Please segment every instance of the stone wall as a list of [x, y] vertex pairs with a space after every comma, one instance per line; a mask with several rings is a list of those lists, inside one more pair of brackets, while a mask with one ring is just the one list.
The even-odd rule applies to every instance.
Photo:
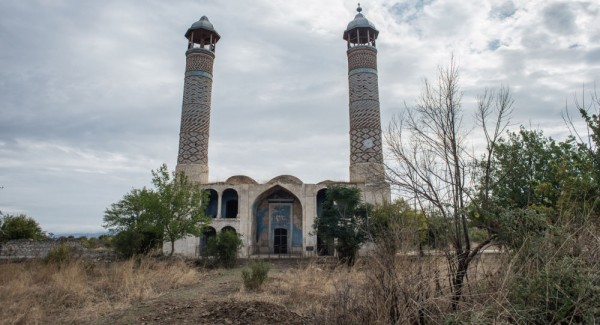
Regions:
[[8, 260], [13, 259], [17, 260], [37, 258], [44, 258], [48, 256], [49, 251], [64, 245], [72, 248], [76, 256], [80, 256], [88, 258], [99, 259], [113, 259], [117, 256], [111, 251], [104, 251], [92, 250], [85, 248], [78, 239], [59, 239], [35, 240], [22, 239], [20, 240], [13, 240], [0, 244], [0, 260]]

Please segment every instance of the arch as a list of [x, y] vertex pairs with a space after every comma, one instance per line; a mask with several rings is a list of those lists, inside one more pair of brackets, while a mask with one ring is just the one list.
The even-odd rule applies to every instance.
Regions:
[[235, 228], [231, 226], [226, 226], [222, 228], [221, 231], [222, 232], [228, 231], [237, 234], [237, 232]]
[[207, 251], [208, 246], [208, 242], [211, 238], [216, 236], [216, 232], [215, 228], [209, 226], [204, 229], [202, 234], [200, 238], [199, 251], [199, 255], [202, 256], [207, 256], [208, 254], [208, 249]]
[[[265, 191], [257, 197], [252, 206], [252, 225], [251, 229], [252, 251], [253, 254], [274, 254], [276, 250], [275, 243], [275, 237], [276, 229], [285, 229], [285, 249], [278, 247], [276, 252], [280, 253], [284, 251], [288, 254], [301, 254], [303, 250], [303, 207], [302, 202], [296, 194], [280, 185], [275, 185]], [[283, 236], [283, 230], [277, 230], [278, 236]], [[281, 242], [282, 237], [277, 239]]]
[[[321, 256], [326, 255], [332, 255], [334, 250], [333, 247], [333, 242], [329, 242], [323, 238], [317, 230], [317, 254]], [[327, 188], [322, 188], [317, 192], [316, 199], [316, 214], [319, 219], [322, 215], [323, 209], [323, 205], [326, 199], [327, 193]]]
[[215, 218], [217, 217], [218, 209], [218, 194], [216, 190], [212, 189], [207, 189], [208, 193], [208, 203], [205, 210], [205, 215], [211, 218]]
[[221, 218], [236, 218], [238, 214], [238, 192], [234, 189], [230, 188], [225, 190], [222, 194], [221, 213]]

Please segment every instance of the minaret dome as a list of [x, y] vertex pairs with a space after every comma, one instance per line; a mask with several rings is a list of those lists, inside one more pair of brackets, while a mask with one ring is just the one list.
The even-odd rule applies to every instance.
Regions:
[[375, 47], [375, 41], [379, 33], [379, 32], [371, 22], [361, 13], [362, 9], [358, 3], [357, 13], [354, 19], [348, 24], [347, 28], [344, 32], [343, 39], [347, 41], [348, 45], [348, 48], [358, 45], [369, 45]]
[[213, 25], [206, 16], [202, 16], [199, 20], [192, 24], [185, 34], [185, 36], [188, 40], [188, 49], [195, 48], [207, 48], [214, 53], [216, 44], [220, 38], [220, 36], [216, 30], [215, 30]]

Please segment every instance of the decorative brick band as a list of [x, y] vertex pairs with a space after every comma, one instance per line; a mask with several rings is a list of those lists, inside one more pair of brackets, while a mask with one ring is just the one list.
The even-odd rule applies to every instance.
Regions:
[[203, 71], [209, 73], [211, 76], [213, 72], [214, 55], [212, 52], [206, 51], [188, 51], [186, 59], [186, 72], [191, 71]]
[[368, 46], [361, 46], [352, 48], [347, 51], [348, 61], [348, 72], [358, 68], [364, 68], [377, 69], [377, 51], [375, 48]]
[[355, 101], [362, 100], [372, 100], [379, 101], [378, 84], [378, 78], [377, 74], [369, 73], [357, 73], [349, 76], [349, 94], [351, 103]]
[[348, 75], [350, 76], [361, 73], [369, 73], [376, 74], [378, 73], [376, 69], [368, 68], [357, 68], [350, 71], [349, 71]]
[[197, 76], [207, 78], [212, 80], [213, 78], [211, 74], [203, 71], [188, 71], [185, 73], [185, 77], [193, 76]]

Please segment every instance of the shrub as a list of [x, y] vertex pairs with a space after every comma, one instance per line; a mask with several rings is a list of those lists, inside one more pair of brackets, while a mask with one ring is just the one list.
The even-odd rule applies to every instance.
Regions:
[[566, 323], [593, 323], [600, 315], [600, 277], [600, 273], [595, 266], [591, 267], [585, 264], [580, 258], [565, 257], [561, 259], [551, 261], [536, 273], [531, 275], [517, 276], [508, 296], [513, 316], [517, 322], [521, 322], [533, 324]]
[[222, 266], [228, 268], [234, 267], [236, 263], [238, 250], [242, 247], [242, 242], [238, 234], [232, 231], [222, 231], [215, 236], [210, 238], [207, 245], [208, 255], [214, 257], [217, 263]]
[[242, 270], [242, 278], [245, 288], [249, 290], [255, 291], [259, 289], [268, 277], [268, 273], [271, 267], [270, 264], [263, 261], [257, 261], [251, 263], [249, 267]]
[[57, 264], [61, 265], [69, 262], [73, 259], [74, 255], [74, 251], [72, 247], [63, 244], [56, 248], [49, 250], [48, 254], [45, 260], [48, 263]]
[[2, 242], [17, 239], [29, 239], [38, 240], [46, 238], [46, 236], [39, 225], [34, 219], [22, 214], [18, 215], [6, 215], [0, 218], [0, 242]]
[[112, 245], [115, 251], [123, 257], [129, 258], [135, 255], [147, 255], [153, 248], [157, 247], [160, 242], [160, 235], [151, 231], [146, 231], [126, 230], [115, 235], [112, 240]]

